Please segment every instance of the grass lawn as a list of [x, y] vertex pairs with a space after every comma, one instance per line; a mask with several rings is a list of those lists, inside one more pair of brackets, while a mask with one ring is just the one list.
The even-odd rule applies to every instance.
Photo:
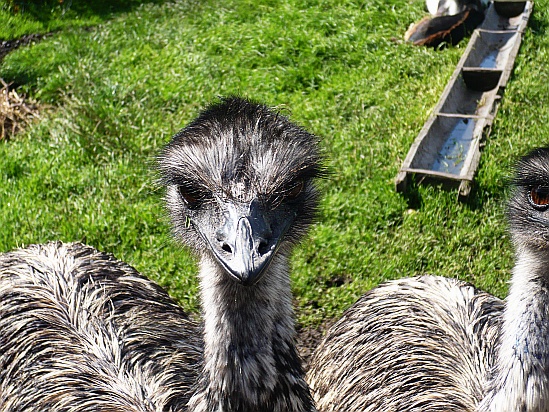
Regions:
[[10, 41], [29, 34], [45, 34], [51, 32], [76, 28], [93, 26], [122, 12], [131, 10], [137, 7], [142, 3], [162, 3], [162, 0], [40, 0], [0, 0], [0, 41]]
[[396, 0], [337, 1], [333, 0], [186, 0], [150, 3], [112, 14], [93, 27], [65, 26], [45, 41], [9, 54], [0, 66], [0, 77], [13, 82], [48, 107], [39, 122], [12, 140], [0, 142], [0, 251], [47, 240], [82, 241], [116, 255], [166, 287], [188, 311], [198, 311], [194, 260], [170, 240], [168, 225], [161, 206], [161, 191], [154, 185], [153, 157], [170, 136], [195, 116], [203, 105], [220, 95], [241, 94], [282, 108], [293, 120], [320, 136], [332, 176], [319, 184], [324, 194], [318, 222], [293, 257], [293, 280], [299, 322], [309, 326], [338, 315], [363, 293], [384, 280], [424, 273], [463, 278], [498, 296], [505, 296], [513, 257], [504, 219], [507, 180], [515, 159], [531, 148], [546, 143], [549, 127], [549, 0], [538, 0], [510, 81], [484, 152], [471, 196], [465, 204], [456, 202], [457, 194], [432, 187], [415, 187], [408, 196], [395, 193], [393, 180], [409, 148], [439, 98], [467, 43], [441, 51], [412, 47], [399, 41], [410, 23], [424, 16], [422, 1]]

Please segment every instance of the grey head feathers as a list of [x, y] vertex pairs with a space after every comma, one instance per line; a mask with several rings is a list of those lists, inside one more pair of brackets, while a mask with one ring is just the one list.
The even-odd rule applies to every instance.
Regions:
[[547, 211], [549, 207], [549, 148], [537, 148], [524, 157], [518, 162], [513, 182], [513, 190], [507, 213], [513, 241], [516, 248], [521, 250], [525, 248], [534, 251], [539, 249], [538, 259], [549, 260], [549, 253], [545, 252], [549, 244], [549, 215]]
[[[202, 112], [195, 121], [175, 135], [158, 158], [161, 180], [167, 187], [167, 203], [176, 237], [196, 251], [210, 250], [218, 262], [239, 281], [250, 284], [257, 281], [277, 250], [282, 246], [281, 253], [287, 253], [289, 245], [297, 241], [315, 216], [318, 195], [313, 180], [323, 174], [317, 138], [289, 121], [286, 117], [262, 105], [234, 97], [223, 99]], [[240, 250], [249, 250], [243, 255]], [[254, 244], [251, 250], [247, 244]], [[250, 276], [244, 278], [242, 272]]]
[[[169, 187], [174, 186], [183, 200], [183, 216], [192, 218], [194, 209], [216, 201], [251, 202], [255, 200], [273, 209], [279, 207], [283, 200], [300, 200], [291, 204], [299, 208], [293, 213], [297, 216], [292, 227], [286, 234], [288, 239], [298, 239], [302, 229], [307, 228], [315, 214], [318, 194], [312, 185], [312, 179], [323, 175], [318, 139], [280, 114], [263, 105], [238, 98], [226, 98], [205, 110], [188, 126], [175, 135], [159, 157], [158, 162], [162, 182]], [[188, 227], [184, 225], [173, 225], [179, 229]]]

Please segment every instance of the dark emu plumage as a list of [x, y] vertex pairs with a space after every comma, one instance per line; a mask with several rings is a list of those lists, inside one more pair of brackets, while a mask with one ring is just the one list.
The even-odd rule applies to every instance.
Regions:
[[435, 276], [426, 276], [390, 281], [364, 295], [328, 332], [324, 340], [314, 354], [307, 377], [319, 410], [327, 411], [416, 411], [549, 412], [549, 147], [535, 150], [520, 160], [517, 166], [512, 196], [508, 205], [507, 219], [515, 251], [515, 262], [508, 296], [504, 302], [461, 281]]
[[288, 264], [289, 253], [314, 218], [318, 198], [314, 182], [323, 172], [317, 138], [266, 106], [232, 96], [210, 106], [171, 140], [158, 157], [159, 178], [166, 188], [166, 201], [175, 237], [194, 251], [200, 260], [199, 280], [204, 324], [194, 323], [159, 286], [137, 273], [132, 267], [86, 245], [55, 242], [29, 247], [0, 255], [0, 411], [207, 411], [212, 412], [315, 411], [295, 345], [295, 332]]

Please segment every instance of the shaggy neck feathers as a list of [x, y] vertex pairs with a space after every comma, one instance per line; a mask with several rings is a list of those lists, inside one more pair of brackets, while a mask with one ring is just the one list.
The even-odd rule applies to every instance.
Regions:
[[547, 379], [549, 375], [549, 279], [547, 271], [549, 261], [542, 258], [544, 251], [534, 251], [519, 249], [504, 313], [498, 356], [492, 379], [489, 384], [487, 395], [478, 408], [482, 412], [514, 412], [519, 411], [540, 412], [549, 410], [549, 385]]
[[260, 282], [252, 287], [244, 287], [234, 281], [207, 257], [202, 258], [200, 275], [204, 322], [204, 364], [197, 390], [189, 404], [189, 410], [195, 412], [228, 411], [233, 412], [276, 411], [315, 411], [294, 344], [295, 334], [287, 258], [279, 253]]

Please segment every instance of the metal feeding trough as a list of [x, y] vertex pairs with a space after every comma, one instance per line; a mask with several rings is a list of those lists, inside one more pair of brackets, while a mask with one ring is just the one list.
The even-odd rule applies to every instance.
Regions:
[[468, 196], [473, 178], [479, 163], [481, 143], [489, 132], [505, 87], [510, 76], [533, 5], [531, 1], [522, 2], [512, 1], [500, 1], [489, 5], [484, 22], [473, 33], [467, 47], [437, 105], [412, 145], [396, 179], [396, 189], [400, 192], [405, 191], [411, 175], [419, 176], [419, 182], [440, 182], [450, 188], [459, 187], [459, 196]]

